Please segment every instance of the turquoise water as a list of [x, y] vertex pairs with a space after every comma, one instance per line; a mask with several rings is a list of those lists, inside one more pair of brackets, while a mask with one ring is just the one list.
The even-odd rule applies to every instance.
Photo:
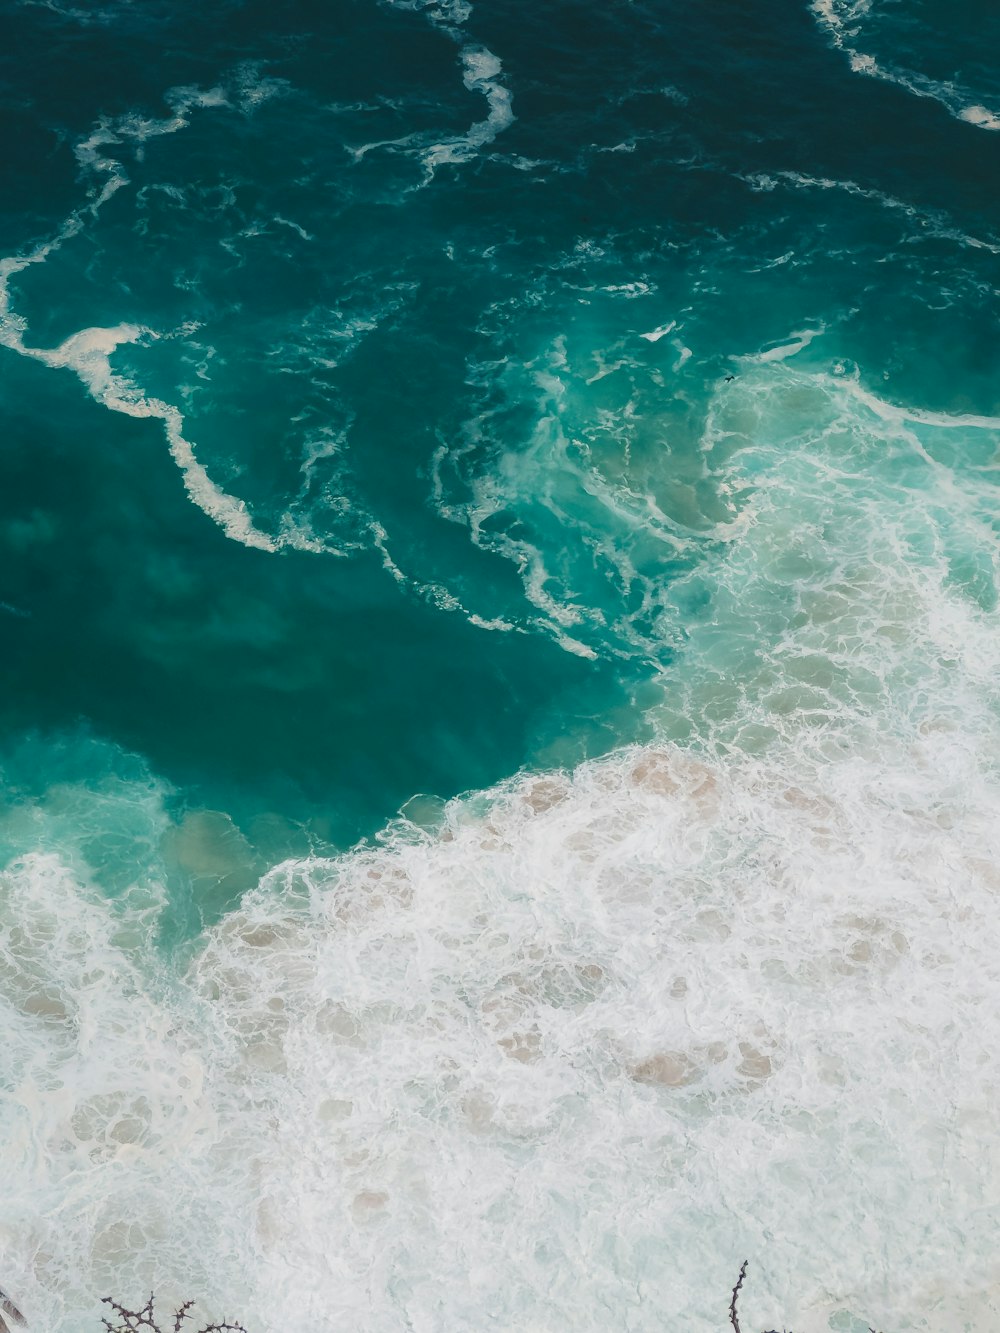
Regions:
[[0, 71], [0, 628], [3, 632], [0, 974], [3, 1282], [39, 1328], [77, 1333], [98, 1323], [100, 1297], [196, 1296], [205, 1316], [240, 1313], [251, 1330], [716, 1330], [743, 1258], [751, 1273], [741, 1309], [750, 1328], [988, 1330], [997, 1328], [1000, 771], [998, 584], [1000, 19], [987, 5], [793, 0], [768, 6], [343, 0], [334, 5], [4, 2]]

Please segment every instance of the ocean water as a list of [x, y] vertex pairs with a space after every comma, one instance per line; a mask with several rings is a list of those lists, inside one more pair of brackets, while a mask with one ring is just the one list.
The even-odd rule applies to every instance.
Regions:
[[989, 1333], [1000, 1327], [1000, 621], [1000, 189], [1000, 12], [978, 0], [605, 1], [417, 0], [218, 0], [0, 0], [0, 774], [1, 1284], [47, 1333], [96, 1329], [101, 1297], [195, 1299], [204, 1317], [240, 1316], [253, 1333], [719, 1331], [744, 1258], [743, 1327]]

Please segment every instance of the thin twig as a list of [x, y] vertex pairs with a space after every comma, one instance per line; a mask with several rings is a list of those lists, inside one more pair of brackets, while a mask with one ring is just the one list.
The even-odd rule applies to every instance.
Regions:
[[743, 1283], [748, 1265], [748, 1261], [744, 1259], [737, 1282], [732, 1291], [732, 1297], [729, 1309], [730, 1320], [735, 1333], [741, 1333], [737, 1312], [737, 1303], [738, 1295]]
[[193, 1317], [188, 1313], [194, 1303], [193, 1299], [184, 1302], [175, 1314], [174, 1327], [173, 1333], [180, 1333], [182, 1323], [184, 1319]]

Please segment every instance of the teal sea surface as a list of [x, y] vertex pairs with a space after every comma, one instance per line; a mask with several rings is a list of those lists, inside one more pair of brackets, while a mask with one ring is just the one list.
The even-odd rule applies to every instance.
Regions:
[[252, 1333], [719, 1331], [744, 1258], [743, 1326], [813, 1333], [995, 1333], [1000, 1321], [1000, 237], [1000, 11], [981, 0], [553, 0], [537, 6], [502, 0], [0, 0], [0, 1161], [0, 1283], [46, 1333], [84, 1333], [100, 1324], [102, 1297], [196, 1299], [205, 1319], [241, 1316]]

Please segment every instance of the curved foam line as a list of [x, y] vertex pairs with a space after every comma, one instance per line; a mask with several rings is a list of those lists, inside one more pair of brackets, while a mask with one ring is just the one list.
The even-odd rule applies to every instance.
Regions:
[[762, 364], [786, 360], [802, 351], [817, 337], [822, 336], [826, 329], [822, 327], [815, 329], [805, 329], [793, 331], [789, 336], [790, 341], [755, 353], [748, 354], [735, 358], [739, 362], [747, 364]]
[[441, 584], [423, 582], [414, 579], [403, 571], [390, 553], [388, 546], [388, 534], [380, 522], [372, 520], [368, 527], [375, 547], [381, 556], [383, 567], [400, 586], [408, 589], [425, 601], [443, 611], [458, 611], [473, 625], [484, 630], [504, 632], [527, 632], [522, 625], [498, 617], [486, 619], [470, 611], [457, 597]]
[[227, 537], [259, 550], [275, 551], [279, 544], [255, 526], [244, 502], [229, 495], [213, 482], [182, 433], [183, 417], [177, 408], [158, 399], [146, 396], [129, 380], [111, 370], [110, 357], [118, 346], [137, 342], [143, 337], [156, 337], [154, 330], [126, 323], [112, 328], [91, 327], [76, 332], [55, 349], [32, 348], [23, 342], [24, 320], [10, 316], [6, 279], [12, 268], [0, 266], [0, 343], [22, 355], [55, 369], [68, 368], [75, 372], [92, 397], [108, 409], [138, 418], [154, 418], [162, 421], [172, 457], [181, 471], [185, 490], [196, 505], [222, 529]]
[[973, 428], [1000, 431], [1000, 417], [974, 414], [951, 414], [893, 404], [862, 387], [856, 378], [838, 380], [839, 385], [883, 420], [913, 423], [948, 429], [957, 428]]
[[796, 171], [779, 170], [772, 173], [757, 175], [738, 175], [753, 191], [773, 190], [779, 182], [792, 188], [807, 189], [837, 190], [855, 197], [870, 201], [888, 210], [902, 213], [908, 217], [920, 220], [927, 228], [922, 235], [951, 241], [973, 248], [985, 250], [993, 254], [1000, 254], [1000, 241], [983, 239], [961, 231], [951, 226], [947, 214], [940, 210], [922, 208], [877, 189], [862, 186], [854, 181], [811, 176]]
[[482, 94], [486, 99], [489, 110], [486, 119], [473, 124], [463, 136], [431, 146], [424, 154], [424, 165], [431, 177], [438, 165], [464, 162], [475, 156], [481, 148], [494, 141], [499, 134], [513, 123], [514, 117], [510, 91], [497, 81], [502, 71], [501, 61], [488, 48], [467, 46], [462, 48], [463, 82], [468, 91]]
[[[393, 7], [404, 10], [424, 12], [432, 24], [460, 45], [460, 57], [463, 68], [463, 83], [467, 90], [482, 94], [486, 99], [489, 113], [485, 119], [474, 123], [464, 134], [422, 148], [421, 156], [425, 170], [424, 186], [431, 181], [438, 166], [468, 161], [514, 122], [511, 93], [499, 80], [502, 70], [502, 61], [488, 48], [464, 43], [461, 29], [472, 13], [472, 6], [465, 0], [444, 0], [440, 3], [432, 3], [427, 0], [389, 0]], [[426, 144], [426, 135], [418, 132], [397, 139], [372, 142], [351, 150], [356, 162], [376, 148], [400, 148]]]
[[850, 42], [858, 30], [847, 26], [853, 21], [858, 20], [871, 10], [869, 0], [853, 0], [847, 5], [846, 20], [841, 14], [842, 4], [835, 0], [812, 0], [810, 8], [820, 26], [827, 32], [834, 46], [848, 57], [851, 70], [903, 88], [916, 96], [938, 102], [956, 119], [982, 129], [1000, 132], [1000, 115], [974, 100], [972, 94], [954, 85], [940, 82], [918, 72], [882, 65], [871, 55], [857, 50]]
[[34, 348], [26, 344], [27, 321], [11, 309], [10, 278], [32, 265], [40, 263], [83, 229], [87, 215], [94, 216], [128, 180], [119, 162], [102, 154], [104, 146], [173, 133], [187, 126], [192, 108], [230, 105], [220, 89], [184, 88], [171, 89], [165, 96], [174, 113], [169, 119], [149, 120], [131, 113], [113, 122], [103, 120], [75, 147], [75, 155], [82, 169], [106, 180], [90, 192], [90, 204], [71, 213], [57, 233], [30, 253], [0, 260], [0, 345], [53, 368], [72, 368], [95, 400], [111, 410], [135, 417], [152, 417], [162, 421], [173, 459], [181, 471], [185, 489], [194, 503], [232, 539], [254, 548], [273, 552], [280, 544], [255, 526], [243, 501], [230, 496], [212, 481], [183, 434], [183, 417], [176, 407], [142, 393], [136, 385], [111, 369], [110, 356], [118, 346], [158, 336], [154, 330], [126, 323], [111, 328], [89, 327], [74, 333], [55, 349]]

